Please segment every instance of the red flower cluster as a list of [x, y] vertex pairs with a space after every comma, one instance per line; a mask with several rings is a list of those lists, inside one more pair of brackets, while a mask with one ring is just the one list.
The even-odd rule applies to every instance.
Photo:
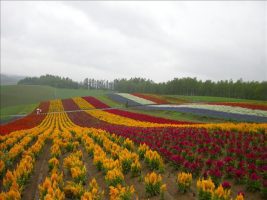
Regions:
[[169, 103], [165, 100], [152, 96], [138, 93], [132, 93], [132, 95], [142, 98], [148, 100], [152, 101], [158, 104], [165, 104]]
[[[0, 125], [0, 133], [1, 135], [5, 135], [11, 132], [24, 129], [29, 129], [34, 127], [38, 125], [42, 122], [46, 115], [45, 114], [41, 114], [37, 115], [35, 109], [33, 112], [25, 117], [21, 118], [10, 123], [4, 125]], [[42, 102], [39, 107], [42, 111], [42, 113], [46, 113], [48, 111], [49, 107], [49, 102]]]
[[217, 103], [208, 103], [211, 105], [221, 105], [230, 106], [239, 107], [246, 108], [250, 109], [263, 110], [267, 111], [267, 106], [265, 105], [259, 105], [246, 103], [230, 102], [219, 102]]
[[110, 108], [109, 106], [95, 98], [90, 96], [85, 96], [87, 97], [81, 97], [84, 99], [96, 108]]

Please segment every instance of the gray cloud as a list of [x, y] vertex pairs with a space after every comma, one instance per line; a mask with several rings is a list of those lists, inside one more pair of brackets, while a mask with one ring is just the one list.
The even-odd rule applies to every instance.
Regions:
[[88, 1], [74, 2], [15, 2], [1, 1], [1, 73], [29, 75], [38, 75], [49, 73], [70, 77], [76, 80], [81, 80], [86, 77], [102, 78], [109, 79], [138, 76], [149, 78], [158, 82], [168, 80], [174, 77], [192, 76], [204, 79], [218, 80], [222, 79], [267, 80], [266, 35], [267, 17], [266, 13], [267, 5], [265, 1], [257, 2], [156, 2], [92, 2]]

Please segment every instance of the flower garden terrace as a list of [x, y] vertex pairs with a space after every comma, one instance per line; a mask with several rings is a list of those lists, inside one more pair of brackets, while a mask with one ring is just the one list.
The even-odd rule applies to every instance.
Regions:
[[[263, 199], [266, 194], [266, 144], [266, 124], [195, 124], [159, 122], [160, 118], [138, 121], [136, 116], [132, 117], [130, 112], [121, 114], [110, 110], [96, 110], [96, 105], [86, 98], [75, 98], [73, 99], [50, 101], [48, 113], [44, 118], [41, 123], [29, 129], [18, 130], [0, 138], [1, 144], [1, 161], [0, 165], [1, 177], [1, 194], [0, 199], [31, 199], [37, 197], [41, 199], [93, 199], [121, 199], [125, 196], [130, 199], [138, 195], [140, 199], [145, 199], [151, 196], [162, 196], [166, 199], [200, 199], [203, 194], [201, 179], [196, 185], [195, 180], [202, 176], [206, 180], [211, 180], [214, 185], [207, 193], [213, 198], [220, 194], [225, 194], [225, 199], [236, 196], [240, 189], [245, 193], [245, 199]], [[184, 172], [190, 174], [194, 177], [192, 183], [184, 182], [189, 189], [183, 189], [183, 179], [177, 177], [179, 172]], [[63, 112], [67, 110], [78, 110], [80, 109], [93, 109], [79, 112]], [[176, 192], [178, 191], [186, 191], [185, 195]], [[231, 189], [225, 186], [230, 185]]]

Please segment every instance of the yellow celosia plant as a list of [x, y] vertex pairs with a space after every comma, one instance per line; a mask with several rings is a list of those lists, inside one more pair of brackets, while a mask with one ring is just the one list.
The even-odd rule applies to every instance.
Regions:
[[102, 200], [104, 197], [104, 191], [100, 191], [99, 187], [95, 178], [93, 178], [91, 182], [89, 184], [89, 190], [86, 190], [83, 195], [82, 194], [81, 200]]
[[215, 189], [212, 194], [212, 200], [230, 200], [230, 196], [231, 190], [229, 189], [224, 189], [221, 184], [220, 186], [219, 184], [218, 188]]
[[199, 200], [211, 200], [213, 192], [215, 188], [215, 185], [211, 179], [210, 177], [209, 179], [205, 180], [207, 179], [200, 179], [197, 181], [198, 197]]
[[117, 186], [119, 184], [123, 184], [124, 182], [124, 176], [120, 169], [115, 168], [113, 169], [108, 171], [105, 177], [105, 179], [108, 185], [111, 186]]
[[131, 200], [135, 191], [133, 186], [128, 186], [124, 187], [119, 184], [115, 187], [111, 186], [109, 187], [110, 191], [110, 200]]
[[163, 196], [166, 189], [166, 184], [163, 184], [162, 182], [162, 178], [160, 174], [156, 174], [155, 172], [151, 172], [153, 173], [148, 173], [145, 177], [145, 188], [146, 192], [149, 197], [159, 195]]
[[164, 170], [164, 166], [163, 161], [160, 155], [155, 151], [151, 150], [147, 150], [145, 154], [145, 161], [148, 165], [148, 167], [152, 170], [159, 170], [163, 171]]
[[184, 193], [189, 190], [192, 183], [192, 174], [190, 173], [180, 172], [182, 173], [178, 173], [177, 176], [176, 183], [177, 181], [178, 190], [183, 193]]

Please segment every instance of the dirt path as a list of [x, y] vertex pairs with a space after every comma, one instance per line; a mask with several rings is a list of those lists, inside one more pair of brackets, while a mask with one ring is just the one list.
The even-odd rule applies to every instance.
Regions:
[[48, 161], [50, 157], [50, 148], [52, 144], [52, 142], [48, 140], [44, 146], [43, 150], [39, 156], [38, 157], [34, 166], [34, 170], [29, 180], [27, 185], [26, 185], [24, 190], [22, 193], [22, 200], [35, 200], [39, 199], [39, 194], [38, 185], [42, 183], [47, 175], [48, 175], [49, 170], [48, 165]]

